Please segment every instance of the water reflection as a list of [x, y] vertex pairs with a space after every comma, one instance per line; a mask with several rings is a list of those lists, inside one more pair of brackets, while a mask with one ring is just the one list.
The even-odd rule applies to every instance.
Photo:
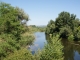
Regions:
[[[64, 55], [62, 56], [64, 56], [64, 60], [80, 60], [80, 42], [69, 42], [68, 40], [64, 39], [62, 39], [61, 42], [64, 47], [63, 50]], [[48, 43], [51, 43], [50, 39], [48, 35], [46, 35], [46, 39]]]
[[45, 36], [45, 32], [36, 32], [35, 34], [34, 32], [35, 38], [33, 45], [30, 46], [30, 49], [32, 52], [33, 55], [38, 49], [42, 49], [44, 46], [46, 42], [47, 44]]
[[68, 42], [68, 41], [63, 39], [62, 42], [63, 47], [64, 46], [63, 50], [64, 54], [64, 60], [74, 60], [74, 49], [73, 45]]

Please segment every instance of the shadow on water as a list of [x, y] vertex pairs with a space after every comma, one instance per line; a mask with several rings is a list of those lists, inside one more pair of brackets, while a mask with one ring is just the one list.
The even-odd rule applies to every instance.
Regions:
[[69, 42], [68, 40], [64, 39], [61, 40], [63, 46], [64, 46], [63, 50], [64, 54], [64, 60], [80, 60], [80, 43], [78, 42]]

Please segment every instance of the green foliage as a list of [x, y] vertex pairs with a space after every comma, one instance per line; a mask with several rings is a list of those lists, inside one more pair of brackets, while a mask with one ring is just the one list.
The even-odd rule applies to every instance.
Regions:
[[[1, 60], [5, 57], [12, 53], [16, 50], [19, 50], [21, 48], [21, 44], [20, 41], [22, 41], [21, 34], [26, 32], [27, 30], [28, 32], [28, 27], [20, 24], [21, 21], [19, 20], [26, 19], [24, 20], [28, 21], [29, 16], [25, 14], [24, 15], [24, 11], [20, 9], [18, 11], [17, 8], [14, 7], [9, 4], [2, 2], [0, 2], [0, 40], [1, 38], [0, 43], [0, 60]], [[28, 36], [30, 37], [26, 37], [30, 40], [30, 42], [29, 41], [27, 41], [24, 42], [27, 42], [28, 45], [28, 42], [29, 42], [29, 44], [32, 40], [30, 39], [29, 38], [32, 36]], [[20, 15], [19, 17], [19, 12], [21, 12]], [[21, 16], [23, 17], [20, 17]]]
[[30, 52], [31, 51], [29, 51], [25, 49], [20, 49], [22, 50], [16, 51], [8, 56], [9, 57], [7, 57], [3, 60], [34, 60], [34, 58]]
[[72, 31], [69, 26], [61, 28], [60, 29], [60, 33], [59, 31], [60, 37], [64, 38], [68, 38], [69, 35], [72, 34]]
[[52, 41], [51, 39], [52, 43], [47, 44], [42, 52], [40, 60], [63, 60], [63, 53], [62, 52], [63, 46], [62, 46], [58, 35], [54, 36], [53, 35]]
[[49, 24], [48, 24], [45, 32], [47, 33], [45, 34], [52, 34], [54, 32], [55, 26], [54, 21], [52, 20], [50, 20]]
[[[36, 59], [41, 60], [62, 60], [63, 58], [62, 54], [63, 56], [62, 49], [63, 47], [60, 42], [59, 37], [60, 36], [54, 36], [51, 40], [52, 43], [47, 44], [42, 52], [43, 53], [40, 53], [37, 57], [36, 55], [34, 56], [26, 49], [20, 49], [23, 48], [27, 45], [31, 43], [34, 38], [34, 36], [32, 35], [28, 35], [26, 36], [22, 34], [26, 32], [26, 31], [30, 32], [29, 34], [34, 31], [34, 32], [36, 31], [44, 31], [46, 29], [44, 27], [44, 30], [43, 29], [43, 28], [33, 26], [34, 28], [35, 29], [31, 28], [33, 29], [29, 31], [27, 26], [21, 25], [20, 23], [23, 19], [27, 21], [29, 20], [29, 16], [26, 14], [25, 13], [23, 10], [18, 7], [14, 7], [9, 4], [1, 2], [0, 5], [0, 60], [38, 60]], [[48, 25], [47, 26], [46, 31], [47, 35], [49, 33], [52, 37], [52, 34], [57, 32], [58, 34], [60, 31], [60, 35], [63, 34], [67, 35], [66, 36], [70, 35], [68, 34], [74, 30], [73, 26], [78, 27], [78, 26], [76, 23], [74, 26], [75, 20], [75, 15], [72, 14], [71, 16], [70, 14], [66, 12], [62, 12], [58, 15], [60, 16], [56, 19], [56, 22], [55, 22], [52, 20], [51, 19]], [[76, 32], [79, 32], [79, 28], [78, 29], [74, 29], [76, 30], [73, 32], [78, 34], [74, 35], [78, 37], [76, 38], [80, 38], [79, 36], [80, 34], [78, 33]], [[70, 28], [69, 29], [70, 31], [69, 32], [67, 28], [68, 28], [67, 26], [66, 28], [67, 24]], [[71, 28], [73, 30], [70, 30]], [[65, 23], [67, 22], [68, 24]], [[74, 24], [73, 22], [74, 20]], [[65, 25], [65, 29], [64, 27]]]
[[[76, 18], [76, 15], [72, 14], [71, 14], [68, 12], [63, 11], [63, 12], [60, 13], [56, 19], [54, 23], [53, 21], [50, 21], [50, 23], [49, 22], [46, 29], [46, 33], [49, 34], [53, 34], [53, 35], [58, 33], [59, 34], [61, 38], [66, 38], [67, 40], [69, 36], [72, 35], [75, 37], [72, 39], [77, 40], [79, 40], [80, 38], [79, 31], [80, 29], [79, 28], [80, 22], [78, 18]], [[52, 26], [52, 30], [51, 28]], [[52, 25], [51, 23], [52, 22]]]
[[32, 32], [38, 32], [36, 31], [44, 32], [46, 28], [47, 27], [42, 27], [41, 25], [41, 27], [33, 25], [30, 25], [29, 27], [29, 31]]
[[16, 40], [20, 39], [21, 27], [20, 29], [21, 25], [20, 27], [20, 21], [18, 21], [16, 17], [17, 17], [17, 12], [14, 8], [14, 6], [13, 8], [10, 4], [2, 3], [1, 2], [0, 8], [1, 6], [0, 12], [1, 10], [1, 15], [0, 19], [1, 17], [0, 22], [0, 31], [1, 35], [3, 33], [11, 34], [15, 37], [13, 38], [16, 38]]
[[35, 37], [32, 35], [26, 35], [28, 36], [23, 36], [19, 42], [20, 45], [25, 47], [25, 46], [29, 45], [33, 43]]
[[40, 60], [42, 51], [39, 49], [35, 52], [34, 57], [35, 60]]
[[15, 47], [13, 47], [9, 44], [7, 42], [4, 42], [0, 43], [0, 60], [4, 60], [2, 59], [11, 53], [13, 53], [15, 51]]
[[74, 36], [72, 35], [71, 34], [68, 38], [69, 41], [73, 41], [74, 40]]
[[19, 50], [20, 48], [19, 42], [18, 44], [16, 40], [11, 38], [9, 34], [2, 34], [0, 37], [1, 38], [3, 38], [1, 40], [3, 41], [0, 41], [0, 59], [3, 60], [3, 58], [12, 53], [16, 50]]
[[47, 43], [49, 44], [45, 45], [44, 49], [42, 50], [43, 51], [39, 50], [33, 55], [30, 53], [31, 52], [26, 49], [21, 48], [23, 49], [16, 51], [14, 51], [14, 53], [8, 55], [10, 56], [8, 56], [4, 59], [2, 60], [63, 60], [63, 53], [62, 52], [63, 46], [62, 46], [60, 41], [62, 40], [59, 39], [59, 35], [54, 36], [51, 40], [53, 42], [51, 43]]
[[29, 15], [24, 12], [24, 10], [18, 7], [15, 7], [15, 11], [16, 9], [18, 13], [18, 19], [20, 20], [24, 20], [28, 21], [29, 19]]

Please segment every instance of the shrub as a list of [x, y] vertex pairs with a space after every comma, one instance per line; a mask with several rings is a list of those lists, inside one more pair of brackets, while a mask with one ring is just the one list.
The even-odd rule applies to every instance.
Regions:
[[43, 51], [42, 52], [40, 60], [63, 60], [63, 55], [62, 51], [63, 47], [61, 44], [60, 39], [57, 39], [60, 37], [57, 35], [53, 37], [51, 41], [53, 42], [51, 43], [46, 45]]
[[69, 41], [73, 41], [74, 40], [74, 36], [72, 35], [71, 34], [68, 38]]
[[34, 60], [34, 58], [30, 52], [31, 51], [29, 51], [26, 49], [20, 49], [22, 50], [16, 51], [8, 56], [9, 57], [7, 57], [3, 60]]

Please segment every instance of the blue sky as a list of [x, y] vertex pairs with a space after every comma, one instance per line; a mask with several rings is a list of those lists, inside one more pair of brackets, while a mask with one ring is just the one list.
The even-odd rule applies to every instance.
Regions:
[[80, 4], [80, 0], [0, 0], [1, 1], [8, 3], [9, 3], [13, 6], [17, 6], [21, 8], [28, 14], [29, 14], [30, 19], [32, 19], [27, 23], [30, 25], [34, 25], [32, 24], [37, 25], [47, 25], [50, 20], [51, 19], [55, 20], [55, 19], [58, 15], [60, 12], [65, 11], [76, 14], [79, 19], [80, 17], [80, 6], [79, 8]]

